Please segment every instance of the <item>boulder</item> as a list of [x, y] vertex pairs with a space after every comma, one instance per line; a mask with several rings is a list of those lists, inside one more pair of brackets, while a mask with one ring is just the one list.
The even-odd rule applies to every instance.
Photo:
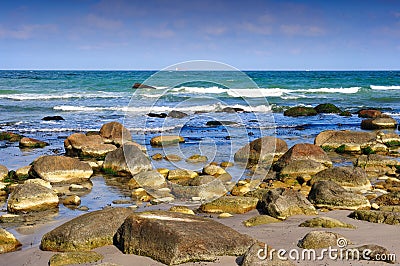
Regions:
[[8, 168], [6, 166], [2, 165], [0, 165], [0, 182], [2, 182], [8, 175]]
[[327, 169], [327, 168], [324, 164], [311, 160], [297, 160], [290, 162], [286, 165], [280, 170], [279, 178], [280, 180], [284, 180], [287, 178], [296, 178], [301, 177], [307, 179], [323, 170]]
[[293, 215], [315, 215], [317, 214], [316, 210], [312, 204], [307, 200], [307, 198], [298, 191], [296, 191], [289, 189], [278, 188], [276, 189], [272, 189], [265, 194], [263, 198], [260, 202], [260, 206], [262, 210], [271, 216], [283, 220]]
[[356, 227], [350, 224], [345, 223], [333, 218], [327, 217], [316, 217], [305, 221], [298, 226], [302, 227], [321, 228], [338, 228], [336, 227], [342, 228], [346, 228], [355, 229]]
[[167, 116], [173, 118], [182, 118], [188, 116], [186, 113], [179, 111], [173, 110], [169, 112]]
[[238, 125], [238, 123], [234, 121], [218, 120], [211, 120], [206, 122], [206, 126], [215, 127], [221, 126]]
[[396, 128], [398, 123], [397, 122], [396, 120], [390, 117], [377, 117], [379, 118], [374, 118], [366, 119], [361, 122], [361, 129], [372, 130], [379, 129]]
[[156, 170], [150, 170], [152, 171], [148, 171], [142, 172], [137, 174], [132, 177], [140, 186], [146, 188], [157, 189], [162, 187], [166, 187], [167, 185], [166, 181], [163, 175], [162, 175]]
[[364, 147], [369, 146], [369, 143], [374, 142], [377, 136], [377, 133], [367, 132], [362, 132], [346, 130], [340, 131], [330, 130], [326, 130], [318, 134], [314, 141], [314, 144], [321, 147], [326, 150], [334, 150], [340, 147], [343, 147], [343, 152], [361, 152], [361, 148]]
[[260, 242], [257, 242], [252, 245], [244, 255], [242, 260], [239, 265], [242, 266], [291, 266], [295, 265], [290, 260], [280, 259], [277, 255], [276, 249], [273, 250], [276, 252], [272, 252], [272, 248], [268, 245]]
[[228, 173], [222, 167], [215, 165], [211, 164], [206, 166], [203, 168], [203, 174], [209, 175], [217, 177], [223, 174]]
[[132, 88], [137, 89], [137, 88], [148, 89], [156, 89], [155, 87], [140, 83], [134, 83], [134, 86], [133, 84]]
[[46, 116], [41, 119], [44, 121], [60, 121], [65, 120], [63, 117], [59, 116]]
[[[24, 167], [19, 168], [15, 171], [15, 175], [21, 180], [26, 179], [29, 177], [29, 171], [30, 171], [32, 166], [30, 165], [26, 166], [22, 166]], [[0, 182], [1, 180], [1, 173], [0, 175]]]
[[348, 190], [354, 191], [367, 190], [371, 190], [372, 186], [366, 172], [362, 168], [356, 167], [336, 167], [327, 169], [317, 173], [310, 181], [311, 186], [316, 182], [323, 180], [333, 181], [344, 188]]
[[100, 159], [104, 159], [107, 153], [113, 151], [118, 148], [114, 144], [104, 144], [103, 139], [100, 135], [90, 135], [88, 136], [84, 134], [80, 133], [74, 133], [67, 138], [64, 142], [64, 147], [68, 156], [73, 156], [88, 157]]
[[315, 107], [314, 108], [317, 113], [338, 113], [336, 114], [343, 112], [335, 105], [330, 103], [326, 103], [324, 104], [320, 104]]
[[167, 117], [167, 113], [148, 113], [147, 116], [152, 117], [159, 118], [163, 118]]
[[365, 118], [377, 118], [382, 116], [382, 112], [378, 110], [372, 109], [364, 109], [357, 112], [358, 113], [358, 117]]
[[38, 184], [42, 186], [46, 187], [50, 189], [54, 189], [53, 188], [50, 182], [44, 180], [39, 178], [36, 178], [32, 179], [28, 179], [24, 181], [24, 184], [33, 183]]
[[103, 259], [105, 257], [104, 256], [93, 251], [76, 251], [74, 252], [68, 252], [55, 254], [50, 258], [49, 262], [49, 266], [61, 266], [75, 264], [93, 263]]
[[355, 259], [369, 260], [374, 261], [383, 261], [388, 263], [395, 264], [396, 262], [396, 257], [395, 253], [391, 252], [387, 249], [384, 247], [374, 244], [366, 244], [368, 245], [364, 245], [357, 247], [353, 248], [358, 251], [361, 256]]
[[247, 227], [257, 226], [260, 225], [274, 223], [281, 222], [281, 220], [280, 220], [268, 215], [257, 215], [245, 221], [243, 221], [243, 224]]
[[346, 238], [341, 235], [337, 233], [324, 231], [312, 231], [308, 233], [300, 240], [299, 241], [297, 246], [304, 249], [315, 249], [331, 247], [339, 246], [341, 248], [345, 247], [350, 243]]
[[62, 156], [42, 156], [35, 161], [31, 170], [31, 175], [40, 177], [46, 181], [53, 183], [68, 183], [81, 182], [89, 179], [93, 173], [93, 171], [89, 164], [85, 162], [81, 162], [79, 159]]
[[107, 209], [96, 211], [79, 216], [67, 222], [47, 233], [42, 237], [41, 244], [41, 249], [47, 251], [67, 252], [74, 251], [88, 251], [98, 247], [113, 244], [113, 238], [117, 231], [124, 221], [133, 212], [126, 208], [107, 208]]
[[284, 155], [282, 155], [274, 165], [274, 169], [277, 171], [281, 171], [284, 167], [290, 164], [291, 162], [301, 160], [309, 160], [314, 161], [321, 164], [326, 167], [332, 167], [332, 162], [324, 151], [319, 147], [315, 145], [307, 143], [299, 143], [290, 148]]
[[186, 206], [173, 206], [168, 210], [171, 212], [176, 212], [185, 214], [194, 215], [196, 214], [188, 207]]
[[397, 192], [393, 192], [386, 194], [384, 194], [379, 196], [375, 199], [375, 203], [379, 205], [380, 206], [387, 206], [400, 205], [400, 191], [395, 191]]
[[284, 111], [284, 116], [298, 117], [301, 116], [314, 116], [318, 114], [316, 110], [314, 108], [310, 107], [296, 106], [298, 107], [293, 107], [288, 109]]
[[81, 200], [79, 196], [75, 195], [69, 195], [71, 196], [67, 196], [63, 201], [63, 205], [70, 206], [79, 206], [81, 204]]
[[115, 244], [123, 253], [147, 256], [168, 265], [174, 265], [192, 261], [212, 261], [216, 260], [218, 256], [239, 256], [244, 254], [249, 247], [253, 244], [254, 240], [247, 236], [239, 233], [231, 228], [209, 219], [191, 215], [161, 211], [153, 211], [133, 214], [128, 217], [118, 231], [115, 237]]
[[13, 251], [17, 249], [21, 246], [21, 244], [14, 236], [14, 235], [2, 228], [0, 228], [0, 254], [9, 252]]
[[200, 206], [200, 211], [208, 213], [224, 213], [222, 212], [242, 214], [257, 208], [258, 199], [253, 197], [235, 196], [223, 196], [211, 202], [205, 203]]
[[154, 137], [150, 140], [150, 144], [153, 146], [160, 147], [168, 145], [176, 144], [180, 143], [185, 142], [185, 139], [183, 137], [175, 135], [171, 135], [167, 136], [163, 135], [162, 136], [158, 136]]
[[320, 208], [339, 209], [344, 209], [353, 210], [361, 208], [369, 207], [371, 206], [367, 198], [362, 195], [349, 191], [345, 189], [336, 183], [332, 181], [319, 181], [314, 183], [308, 196], [311, 203]]
[[281, 139], [269, 136], [266, 136], [253, 141], [241, 148], [235, 153], [234, 158], [235, 162], [240, 162], [254, 164], [263, 163], [261, 162], [271, 163], [273, 159], [277, 158], [284, 154], [289, 149], [285, 141]]
[[377, 210], [356, 210], [349, 215], [349, 217], [354, 219], [366, 221], [374, 223], [382, 223], [392, 225], [400, 225], [400, 212], [383, 211]]
[[152, 170], [152, 166], [150, 160], [137, 146], [131, 143], [127, 143], [122, 146], [106, 155], [103, 165], [103, 169], [108, 169], [118, 173], [119, 174], [124, 174], [133, 175], [137, 174], [141, 172]]
[[385, 174], [396, 170], [397, 169], [395, 168], [400, 166], [400, 162], [390, 157], [388, 157], [376, 154], [372, 154], [368, 155], [362, 155], [357, 158], [355, 165], [362, 168], [366, 171], [369, 176], [380, 176], [385, 175]]
[[19, 143], [19, 147], [22, 148], [42, 148], [49, 145], [49, 143], [32, 138], [24, 137], [20, 139]]
[[16, 142], [21, 141], [19, 140], [23, 138], [23, 136], [12, 132], [0, 132], [0, 141], [6, 140], [7, 141], [12, 142]]
[[168, 174], [167, 179], [171, 181], [174, 180], [186, 180], [194, 178], [198, 176], [198, 173], [194, 171], [185, 169], [173, 169], [168, 172]]
[[8, 200], [7, 207], [8, 212], [13, 213], [20, 213], [38, 211], [42, 211], [57, 208], [59, 201], [57, 194], [53, 190], [38, 184], [34, 183], [24, 183], [26, 184], [21, 184], [14, 188], [14, 189], [9, 196]]
[[194, 155], [193, 155], [186, 159], [186, 162], [191, 163], [204, 163], [208, 161], [208, 160], [207, 156], [199, 155], [200, 154], [196, 154]]
[[110, 122], [105, 124], [101, 127], [101, 128], [99, 133], [101, 137], [103, 137], [105, 143], [110, 143], [115, 145], [118, 146], [118, 147], [127, 142], [131, 142], [132, 138], [131, 134], [128, 129], [127, 129], [121, 124], [117, 122]]
[[225, 186], [222, 181], [218, 179], [211, 176], [199, 176], [192, 179], [180, 181], [172, 181], [178, 184], [170, 183], [173, 195], [182, 198], [186, 200], [192, 200], [194, 199], [202, 201], [211, 201], [219, 198], [227, 194], [227, 190]]

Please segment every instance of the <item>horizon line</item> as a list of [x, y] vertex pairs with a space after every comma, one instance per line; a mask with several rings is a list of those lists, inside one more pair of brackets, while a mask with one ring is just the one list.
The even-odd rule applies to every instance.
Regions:
[[[196, 71], [234, 71], [236, 70], [225, 69], [227, 70], [222, 69], [210, 70], [205, 69], [201, 70], [202, 69], [196, 70], [179, 70], [147, 69], [72, 69], [63, 68], [57, 69], [26, 69], [23, 68], [19, 69], [0, 69], [0, 71], [171, 71], [175, 72]], [[237, 71], [294, 71], [292, 72], [300, 71], [304, 72], [323, 71], [400, 71], [400, 69], [240, 69]]]

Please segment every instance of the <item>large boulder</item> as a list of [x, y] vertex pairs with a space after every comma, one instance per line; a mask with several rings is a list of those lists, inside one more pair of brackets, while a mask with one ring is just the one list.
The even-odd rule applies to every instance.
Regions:
[[[316, 249], [323, 248], [332, 247], [340, 245], [348, 245], [346, 244], [351, 242], [349, 241], [341, 235], [337, 233], [324, 231], [312, 231], [308, 233], [298, 242], [298, 247], [306, 249]], [[342, 247], [340, 248], [344, 247], [346, 246], [340, 246]]]
[[287, 109], [289, 110], [284, 111], [284, 116], [298, 117], [301, 116], [314, 116], [318, 114], [316, 110], [315, 109], [311, 107], [297, 106], [298, 107], [294, 107]]
[[324, 104], [320, 104], [315, 107], [314, 108], [317, 113], [339, 113], [343, 112], [335, 105], [330, 103], [326, 103]]
[[361, 208], [369, 207], [371, 206], [368, 200], [365, 196], [349, 191], [345, 189], [336, 183], [332, 181], [319, 181], [314, 183], [308, 196], [311, 203], [320, 208], [339, 209], [344, 209], [353, 210]]
[[365, 190], [371, 190], [372, 186], [366, 172], [362, 169], [358, 167], [335, 167], [328, 169], [324, 170], [316, 174], [310, 181], [311, 185], [319, 181], [323, 180], [327, 180], [332, 181], [338, 184], [344, 188], [348, 190], [356, 191]]
[[139, 173], [133, 176], [132, 179], [136, 181], [141, 187], [155, 189], [160, 188], [168, 186], [167, 185], [166, 181], [163, 175], [162, 175], [156, 170], [150, 170], [152, 171], [147, 171]]
[[349, 217], [354, 219], [366, 221], [374, 223], [382, 223], [392, 225], [400, 225], [400, 212], [383, 211], [375, 210], [357, 210], [355, 211], [349, 215]]
[[150, 141], [151, 146], [161, 147], [163, 146], [181, 143], [181, 142], [185, 142], [185, 140], [183, 137], [175, 135], [163, 135], [161, 136], [157, 136], [152, 138]]
[[14, 236], [14, 235], [2, 228], [0, 228], [0, 254], [9, 252], [13, 251], [17, 249], [21, 246], [21, 244]]
[[9, 196], [8, 200], [7, 207], [8, 212], [13, 213], [20, 213], [38, 211], [42, 211], [55, 208], [59, 205], [59, 200], [57, 194], [51, 189], [47, 187], [40, 185], [36, 183], [24, 183], [16, 187]]
[[287, 178], [296, 178], [301, 177], [306, 180], [307, 179], [321, 171], [322, 171], [328, 168], [324, 165], [318, 162], [311, 160], [296, 160], [291, 162], [290, 162], [280, 170], [279, 178], [280, 180], [284, 180]]
[[98, 247], [113, 244], [113, 238], [118, 229], [123, 223], [126, 218], [133, 212], [126, 208], [107, 208], [107, 209], [96, 211], [79, 216], [67, 222], [47, 233], [42, 237], [41, 244], [41, 249], [47, 251], [67, 252], [74, 251], [88, 251]]
[[105, 143], [109, 143], [113, 144], [117, 146], [120, 146], [126, 142], [128, 142], [132, 141], [132, 137], [131, 134], [128, 129], [127, 129], [121, 124], [117, 122], [110, 122], [103, 125], [100, 130], [100, 136], [103, 137]]
[[379, 196], [375, 199], [375, 203], [379, 205], [380, 206], [387, 206], [400, 205], [400, 191], [395, 191], [397, 192], [393, 192], [385, 194]]
[[377, 154], [371, 154], [369, 155], [362, 155], [358, 157], [356, 162], [355, 165], [364, 169], [370, 177], [373, 176], [381, 176], [391, 172], [396, 171], [396, 167], [400, 167], [400, 162], [393, 158], [384, 156]]
[[117, 149], [116, 145], [110, 144], [104, 144], [103, 139], [100, 135], [90, 135], [88, 136], [84, 134], [80, 133], [74, 133], [67, 138], [64, 142], [64, 145], [67, 155], [70, 156], [91, 157], [99, 159], [104, 159], [107, 153]]
[[[216, 200], [222, 196], [226, 195], [227, 191], [226, 187], [220, 179], [210, 176], [204, 175], [206, 176], [199, 176], [192, 179], [185, 180], [182, 182], [177, 184], [171, 183], [169, 184], [172, 190], [172, 194], [178, 197], [185, 199], [191, 199], [196, 198], [202, 201], [202, 202]], [[236, 208], [240, 208], [240, 206], [235, 206]], [[227, 206], [224, 207], [228, 208]]]
[[390, 117], [377, 117], [379, 118], [374, 118], [366, 119], [361, 122], [361, 129], [372, 130], [377, 129], [396, 128], [398, 123], [397, 122], [396, 120]]
[[277, 188], [269, 191], [265, 194], [263, 199], [260, 203], [260, 205], [265, 212], [274, 217], [280, 219], [285, 219], [293, 215], [315, 215], [317, 214], [316, 210], [312, 204], [308, 201], [306, 197], [301, 194], [300, 192], [289, 189]]
[[22, 148], [42, 148], [49, 145], [49, 143], [32, 138], [24, 137], [20, 139], [19, 143], [19, 147]]
[[269, 136], [266, 136], [255, 140], [244, 146], [237, 151], [234, 156], [234, 161], [240, 162], [254, 164], [265, 162], [272, 162], [273, 159], [279, 157], [285, 153], [289, 149], [285, 141], [281, 139]]
[[318, 134], [314, 141], [314, 144], [321, 147], [326, 150], [334, 150], [340, 147], [343, 147], [343, 152], [361, 152], [361, 149], [370, 145], [370, 143], [374, 142], [378, 134], [371, 132], [362, 132], [346, 130], [340, 131], [330, 130], [326, 130]]
[[225, 196], [217, 199], [211, 202], [205, 203], [201, 205], [199, 209], [203, 212], [210, 213], [234, 213], [241, 214], [256, 209], [258, 203], [258, 199], [253, 197], [235, 196]]
[[244, 255], [239, 265], [242, 266], [291, 266], [295, 265], [291, 261], [284, 258], [280, 259], [277, 255], [276, 250], [271, 248], [267, 243], [257, 242], [252, 245]]
[[302, 160], [310, 160], [319, 163], [323, 166], [327, 168], [332, 166], [332, 162], [324, 151], [319, 147], [315, 145], [307, 143], [299, 143], [290, 148], [275, 164], [274, 167], [275, 170], [279, 171], [292, 162]]
[[0, 165], [0, 182], [2, 182], [8, 175], [8, 168], [6, 166], [2, 165]]
[[72, 183], [81, 182], [89, 179], [93, 173], [93, 171], [89, 164], [85, 162], [81, 162], [79, 159], [62, 156], [42, 156], [35, 161], [31, 169], [31, 173], [33, 176], [37, 176], [43, 179], [52, 183]]
[[115, 150], [107, 154], [103, 164], [103, 169], [109, 169], [115, 172], [122, 174], [134, 175], [142, 172], [152, 170], [152, 166], [149, 158], [135, 145], [131, 143], [127, 143]]
[[133, 214], [128, 217], [118, 231], [115, 237], [115, 244], [123, 253], [147, 256], [168, 265], [174, 265], [192, 261], [212, 261], [216, 260], [218, 256], [239, 256], [244, 254], [250, 246], [254, 243], [253, 239], [213, 220], [197, 216], [185, 214], [161, 211], [153, 211]]
[[358, 117], [365, 118], [377, 118], [382, 116], [382, 112], [378, 110], [372, 109], [364, 109], [357, 112], [358, 113]]

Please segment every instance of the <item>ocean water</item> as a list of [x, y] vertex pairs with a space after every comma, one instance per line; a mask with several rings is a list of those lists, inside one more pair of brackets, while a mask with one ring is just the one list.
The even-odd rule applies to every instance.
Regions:
[[[350, 117], [342, 117], [330, 114], [323, 114], [312, 117], [292, 118], [283, 116], [283, 111], [289, 107], [298, 105], [315, 106], [321, 103], [333, 103], [342, 109], [353, 113], [362, 108], [377, 108], [397, 119], [400, 115], [400, 71], [199, 71], [4, 71], [0, 71], [0, 131], [11, 131], [50, 142], [51, 146], [41, 150], [21, 150], [14, 144], [4, 142], [0, 143], [0, 163], [12, 169], [28, 164], [38, 155], [45, 154], [63, 153], [63, 140], [72, 133], [99, 130], [102, 124], [112, 121], [118, 121], [124, 124], [132, 133], [134, 140], [148, 146], [151, 137], [160, 134], [181, 134], [188, 140], [176, 150], [163, 151], [170, 153], [176, 153], [185, 158], [195, 153], [201, 153], [216, 161], [231, 160], [234, 153], [239, 147], [250, 141], [263, 135], [276, 135], [286, 140], [289, 145], [300, 142], [311, 142], [320, 131], [328, 129], [346, 129], [359, 130], [361, 119], [354, 115]], [[148, 117], [146, 113], [167, 113], [173, 110], [181, 111], [190, 115], [182, 119]], [[226, 106], [241, 108], [246, 112], [236, 113], [220, 112]], [[61, 115], [65, 120], [61, 121], [42, 121], [43, 116]], [[210, 127], [206, 122], [211, 121], [230, 121], [229, 125]], [[155, 88], [133, 89], [132, 85], [137, 82], [142, 82]], [[20, 159], [9, 159], [12, 154], [21, 155]], [[178, 167], [185, 167], [183, 163], [174, 165]], [[162, 161], [155, 166], [165, 166]], [[149, 150], [151, 155], [158, 150]]]

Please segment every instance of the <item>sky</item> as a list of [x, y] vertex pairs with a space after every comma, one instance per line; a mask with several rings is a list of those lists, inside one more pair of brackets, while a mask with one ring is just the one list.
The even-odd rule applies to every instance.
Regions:
[[190, 60], [210, 60], [222, 62], [242, 70], [400, 70], [400, 0], [353, 0], [279, 1], [259, 0], [237, 1], [203, 0], [199, 1], [189, 0], [74, 0], [64, 1], [0, 0], [0, 69], [33, 69], [158, 70], [177, 63]]

